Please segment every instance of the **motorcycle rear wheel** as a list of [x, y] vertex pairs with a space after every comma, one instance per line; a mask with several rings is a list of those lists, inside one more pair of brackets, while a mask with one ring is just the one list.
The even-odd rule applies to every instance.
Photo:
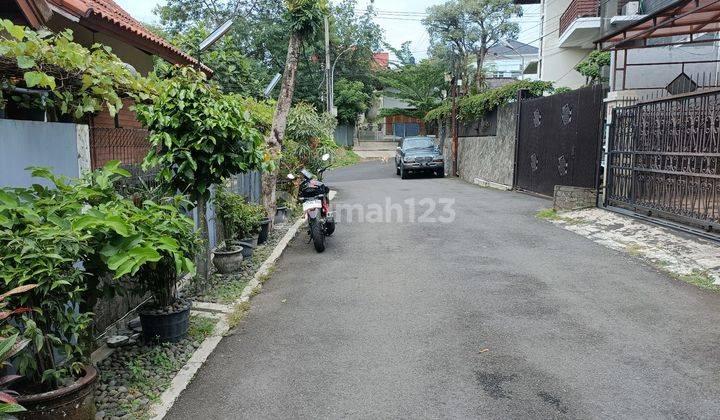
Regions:
[[318, 253], [322, 253], [325, 249], [325, 235], [323, 231], [322, 225], [317, 220], [312, 219], [311, 218], [309, 222], [310, 226], [310, 230], [313, 243], [315, 249]]

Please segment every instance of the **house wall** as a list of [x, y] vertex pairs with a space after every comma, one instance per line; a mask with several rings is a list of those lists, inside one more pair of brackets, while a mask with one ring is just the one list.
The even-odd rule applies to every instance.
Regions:
[[58, 32], [67, 29], [72, 29], [74, 41], [86, 47], [90, 47], [95, 43], [99, 43], [111, 47], [113, 53], [119, 57], [122, 61], [131, 65], [140, 73], [145, 75], [151, 71], [153, 67], [153, 57], [149, 54], [108, 35], [91, 31], [87, 28], [60, 15], [55, 13], [47, 24], [48, 29], [54, 32]]
[[503, 56], [496, 56], [488, 55], [483, 66], [487, 73], [488, 77], [511, 77], [525, 79], [534, 79], [536, 75], [522, 75], [522, 71], [532, 60], [537, 60], [538, 56], [523, 54], [522, 58], [514, 53], [509, 53], [509, 55]]
[[419, 125], [420, 131], [419, 135], [424, 135], [426, 131], [425, 130], [425, 125], [423, 120], [413, 117], [406, 116], [400, 115], [391, 116], [385, 117], [385, 134], [389, 135], [393, 135], [394, 125], [396, 123], [415, 123]]
[[[720, 70], [719, 62], [707, 62], [701, 63], [697, 61], [710, 61], [717, 60], [720, 56], [720, 48], [712, 43], [654, 47], [620, 50], [611, 54], [611, 69], [619, 68], [611, 71], [611, 87], [612, 91], [658, 89], [664, 90], [667, 85], [683, 72], [701, 85], [704, 79], [707, 85], [711, 82], [717, 85], [717, 75]], [[622, 69], [627, 64], [627, 71]]]
[[497, 130], [495, 136], [470, 137], [459, 137], [458, 142], [458, 168], [459, 176], [467, 182], [483, 184], [491, 183], [511, 187], [513, 180], [513, 173], [515, 149], [516, 125], [516, 107], [514, 103], [498, 109], [497, 120]]
[[77, 177], [90, 168], [88, 126], [66, 123], [54, 123], [0, 119], [0, 183], [0, 187], [27, 187], [39, 181], [31, 177], [29, 172], [24, 169], [31, 166], [50, 167], [55, 174], [71, 177]]
[[559, 48], [559, 41], [560, 37], [559, 30], [560, 17], [570, 4], [570, 0], [544, 0], [543, 5], [543, 30], [541, 34], [545, 35], [541, 42], [540, 55], [540, 80], [554, 82], [556, 87], [566, 87], [574, 89], [585, 85], [585, 78], [573, 68], [592, 50], [577, 48]]

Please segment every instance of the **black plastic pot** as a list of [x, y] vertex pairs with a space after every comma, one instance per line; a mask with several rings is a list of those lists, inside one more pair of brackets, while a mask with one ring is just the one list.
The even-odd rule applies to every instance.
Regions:
[[278, 224], [283, 223], [284, 223], [287, 218], [288, 210], [289, 209], [285, 206], [278, 206], [276, 210], [276, 214], [274, 220], [274, 222]]
[[94, 388], [98, 377], [98, 372], [91, 364], [85, 368], [85, 374], [70, 385], [53, 391], [37, 394], [19, 396], [17, 400], [27, 411], [14, 414], [18, 419], [47, 420], [61, 419], [74, 420], [95, 420]]
[[237, 272], [241, 269], [244, 257], [242, 253], [243, 247], [239, 245], [229, 245], [228, 248], [222, 249], [218, 249], [214, 251], [213, 263], [219, 274], [229, 274]]
[[270, 221], [269, 218], [264, 218], [260, 223], [260, 230], [258, 234], [257, 242], [258, 246], [266, 242], [268, 238], [269, 232], [269, 225]]
[[248, 259], [252, 257], [253, 251], [255, 247], [252, 243], [243, 241], [238, 242], [238, 243], [242, 248], [242, 254], [245, 259]]
[[192, 305], [192, 301], [186, 300], [180, 310], [170, 311], [146, 308], [141, 310], [139, 314], [143, 336], [146, 341], [159, 342], [177, 342], [186, 337], [189, 329], [189, 325], [190, 309]]

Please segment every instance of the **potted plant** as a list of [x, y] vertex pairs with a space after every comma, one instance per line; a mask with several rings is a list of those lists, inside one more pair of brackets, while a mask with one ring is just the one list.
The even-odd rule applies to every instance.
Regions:
[[274, 222], [274, 223], [279, 224], [283, 223], [287, 220], [288, 212], [288, 208], [284, 203], [282, 204], [277, 206]]
[[195, 267], [193, 260], [198, 244], [192, 220], [179, 211], [186, 203], [182, 197], [173, 197], [170, 203], [160, 204], [147, 200], [139, 207], [127, 200], [114, 203], [132, 228], [127, 236], [119, 236], [108, 242], [100, 252], [109, 268], [114, 271], [116, 278], [129, 275], [137, 279], [132, 290], [141, 296], [150, 295], [152, 299], [139, 309], [140, 320], [145, 341], [177, 342], [186, 336], [189, 328], [189, 317], [191, 301], [180, 298], [177, 293], [177, 279], [184, 273], [195, 274]]
[[[12, 325], [4, 327], [3, 337], [18, 337], [25, 347], [11, 359], [21, 377], [12, 384], [13, 391], [17, 392], [16, 402], [27, 410], [15, 415], [21, 418], [35, 419], [68, 418], [92, 419], [94, 415], [94, 385], [98, 374], [89, 362], [89, 332], [93, 314], [80, 308], [87, 285], [85, 272], [76, 265], [80, 256], [88, 252], [89, 235], [78, 229], [74, 229], [67, 219], [60, 217], [43, 204], [33, 188], [0, 191], [0, 278], [11, 291], [20, 288], [24, 293], [4, 296], [9, 307], [32, 307], [33, 311], [25, 311], [16, 317]], [[55, 212], [61, 212], [64, 203], [60, 199], [53, 207]]]
[[213, 202], [215, 211], [221, 222], [224, 241], [213, 251], [213, 264], [220, 274], [230, 274], [240, 270], [244, 256], [243, 252], [246, 247], [241, 246], [237, 240], [239, 220], [242, 216], [242, 209], [243, 201], [242, 197], [227, 190], [220, 185], [215, 191], [213, 198]]
[[257, 247], [259, 238], [258, 233], [261, 227], [260, 223], [263, 219], [264, 209], [260, 206], [243, 202], [239, 208], [238, 225], [237, 223], [238, 236], [240, 240], [239, 244], [245, 248], [246, 248], [245, 254], [247, 259], [251, 257], [254, 249]]
[[[27, 339], [19, 338], [19, 333], [15, 327], [5, 325], [12, 316], [32, 311], [31, 308], [24, 308], [8, 309], [8, 304], [4, 300], [10, 296], [22, 293], [37, 287], [34, 283], [18, 287], [0, 295], [0, 328], [2, 328], [0, 339], [0, 370], [4, 369], [12, 365], [7, 361], [21, 351], [31, 342]], [[18, 393], [7, 388], [15, 382], [23, 377], [19, 375], [13, 374], [0, 377], [0, 415], [5, 415], [25, 411], [25, 408], [19, 404], [16, 398]]]
[[[267, 241], [269, 235], [270, 219], [266, 217], [264, 217], [260, 220], [259, 225], [257, 243], [259, 246]], [[264, 215], [264, 209], [260, 206], [260, 210]]]

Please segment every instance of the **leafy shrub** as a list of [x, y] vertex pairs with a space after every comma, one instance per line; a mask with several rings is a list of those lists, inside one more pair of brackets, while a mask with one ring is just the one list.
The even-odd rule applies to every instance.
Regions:
[[[325, 153], [333, 154], [337, 146], [334, 141], [334, 131], [335, 127], [334, 118], [327, 114], [318, 114], [311, 105], [301, 103], [292, 108], [289, 115], [286, 136], [283, 146], [283, 152], [280, 162], [280, 179], [284, 180], [288, 173], [297, 174], [301, 168], [305, 168], [314, 173], [326, 165], [320, 158]], [[290, 193], [293, 188], [285, 183], [286, 190]]]
[[609, 51], [598, 51], [596, 50], [591, 52], [588, 56], [575, 66], [575, 68], [581, 75], [585, 76], [588, 83], [592, 83], [605, 81], [605, 79], [602, 75], [602, 69], [610, 64], [611, 59]]
[[[7, 361], [21, 351], [31, 342], [27, 339], [19, 339], [19, 331], [14, 326], [4, 325], [12, 316], [32, 311], [32, 308], [22, 308], [8, 309], [8, 304], [4, 300], [10, 296], [20, 294], [37, 287], [35, 284], [29, 284], [24, 286], [15, 288], [0, 295], [0, 333], [4, 338], [0, 338], [0, 369], [4, 369], [11, 364]], [[14, 397], [16, 393], [6, 388], [12, 383], [23, 377], [19, 375], [6, 375], [0, 378], [0, 415], [25, 411], [23, 407], [19, 405]]]
[[[546, 93], [553, 93], [552, 82], [523, 80], [520, 80], [498, 88], [488, 90], [478, 94], [465, 97], [458, 100], [458, 113], [459, 119], [467, 122], [479, 119], [488, 112], [498, 107], [513, 102], [517, 97], [518, 90], [528, 90], [533, 96], [541, 96]], [[450, 118], [452, 108], [451, 103], [447, 102], [427, 113], [424, 119], [427, 123], [442, 119]]]
[[99, 44], [95, 44], [89, 49], [73, 41], [72, 31], [68, 30], [53, 34], [45, 30], [35, 31], [23, 26], [15, 25], [10, 20], [0, 19], [0, 30], [9, 36], [0, 37], [0, 62], [13, 63], [17, 68], [17, 72], [11, 69], [0, 73], [0, 106], [3, 102], [3, 91], [13, 86], [46, 89], [50, 92], [40, 103], [35, 96], [13, 94], [9, 96], [24, 103], [35, 100], [31, 105], [53, 108], [63, 114], [69, 114], [78, 119], [106, 108], [112, 116], [123, 106], [121, 96], [126, 93], [139, 100], [145, 100], [152, 96], [155, 81], [151, 78], [139, 77], [126, 67], [120, 59], [112, 53], [110, 47]]
[[352, 81], [342, 78], [337, 83], [335, 89], [335, 103], [338, 109], [338, 113], [337, 118], [339, 123], [344, 124], [355, 124], [358, 114], [362, 113], [368, 108], [372, 98], [365, 91], [365, 85], [360, 81]]
[[216, 212], [221, 219], [223, 228], [223, 235], [225, 240], [240, 239], [250, 236], [258, 231], [259, 225], [265, 214], [264, 209], [259, 205], [246, 202], [244, 197], [231, 192], [224, 188], [218, 187], [215, 192], [213, 202]]
[[[150, 291], [160, 303], [172, 293], [171, 287], [162, 288], [141, 275], [140, 270], [161, 271], [174, 279], [179, 272], [193, 272], [192, 256], [195, 240], [192, 221], [178, 210], [179, 202], [163, 205], [148, 201], [138, 205], [120, 196], [114, 191], [114, 181], [128, 174], [112, 161], [105, 168], [80, 179], [72, 180], [55, 176], [48, 169], [36, 168], [31, 173], [36, 177], [44, 178], [50, 186], [36, 184], [29, 188], [0, 189], [0, 279], [8, 289], [37, 284], [35, 288], [10, 300], [11, 306], [30, 306], [35, 311], [23, 314], [18, 321], [22, 337], [29, 340], [28, 348], [16, 356], [15, 364], [20, 372], [34, 384], [42, 384], [41, 389], [50, 390], [71, 380], [82, 371], [88, 355], [93, 305], [98, 296], [100, 280], [106, 273], [113, 273], [116, 278], [138, 274], [138, 280], [126, 288], [141, 293]], [[122, 291], [120, 282], [107, 285], [109, 290]]]

